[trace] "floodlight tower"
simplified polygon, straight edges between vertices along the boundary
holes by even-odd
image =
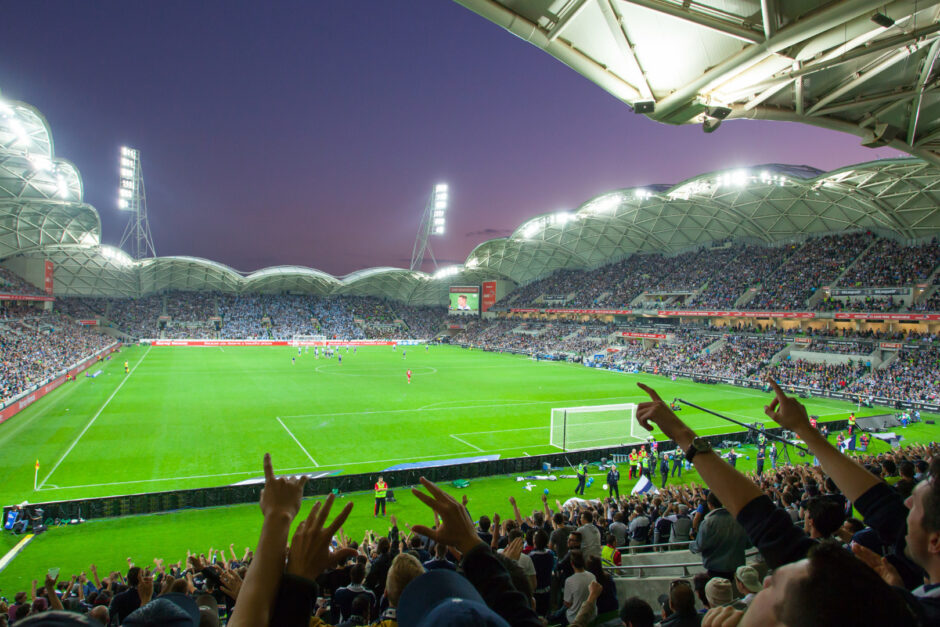
[[[125,146],[120,150],[120,182],[118,204],[119,209],[130,212],[130,217],[119,245],[122,249],[127,242],[132,248],[128,251],[135,260],[156,256],[154,245],[147,214],[146,196],[139,151]]]
[[[423,213],[414,247],[410,266],[410,270],[420,270],[426,255],[430,255],[436,271],[438,265],[433,253],[429,239],[433,235],[443,235],[445,231],[445,216],[448,204],[448,186],[445,182],[435,185],[430,195]]]

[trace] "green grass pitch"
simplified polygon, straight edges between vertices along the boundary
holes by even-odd
[[[703,385],[651,375],[631,375],[594,370],[575,364],[531,361],[527,358],[441,346],[407,348],[407,359],[389,347],[370,347],[343,354],[343,365],[286,347],[202,348],[129,347],[101,366],[101,376],[67,384],[0,426],[0,497],[4,503],[43,501],[229,484],[261,476],[261,455],[270,450],[277,472],[336,469],[344,473],[375,472],[401,462],[468,457],[489,453],[505,457],[557,452],[549,443],[550,408],[645,401],[635,383],[640,380],[658,389],[665,400],[678,396],[746,421],[762,420],[767,394],[729,386]],[[202,551],[234,542],[240,551],[256,542],[260,520],[256,504],[88,522],[80,526],[54,528],[36,539],[0,576],[0,588],[7,597],[53,566],[77,573],[94,561],[101,571],[126,567],[127,556],[144,565],[156,557],[179,560],[187,549]],[[540,486],[528,493],[511,476],[475,480],[467,491],[473,516],[511,513],[505,497],[515,494],[524,513],[539,505]],[[371,494],[348,494],[357,505],[345,528],[353,535],[388,524],[371,518]],[[430,524],[425,508],[403,489],[398,491],[400,501],[391,508],[403,522]],[[700,433],[711,434],[739,428],[686,407],[679,415]],[[854,406],[837,400],[809,399],[806,406],[824,419],[843,419]],[[904,433],[913,440],[936,440],[936,428],[918,424]],[[566,499],[574,489],[563,480],[546,484],[553,498]],[[587,497],[601,497],[602,477],[598,476]],[[35,459],[40,459],[39,491],[33,491]],[[5,533],[0,553],[12,547],[14,540]],[[751,469],[753,460],[739,462],[739,468]],[[405,370],[413,370],[412,384],[406,383]],[[684,474],[683,481],[697,480],[695,472]],[[127,360],[132,373],[124,375],[123,361]],[[885,412],[878,407],[858,415]]]
[[[403,359],[402,348],[366,347],[343,354],[343,364],[289,347],[130,347],[106,363],[100,376],[67,384],[0,427],[0,496],[1,502],[42,501],[222,485],[258,477],[259,459],[270,450],[281,472],[336,470],[346,473],[375,472],[399,463],[495,454],[507,457],[559,452],[548,443],[551,407],[641,402],[647,398],[634,384],[641,380],[657,388],[666,400],[678,396],[745,421],[761,420],[766,394],[729,386],[700,385],[684,380],[673,382],[660,376],[613,373],[560,362],[534,362],[527,358],[443,346],[411,347]],[[705,435],[739,428],[686,407],[680,415]],[[846,418],[851,404],[814,398],[806,405],[824,419]],[[39,459],[38,490],[33,490],[35,460]],[[405,377],[407,368],[414,372],[411,385]],[[596,445],[617,444],[617,440],[600,440]],[[130,374],[124,374],[124,360],[130,364]],[[629,425],[624,425],[624,441],[628,440]],[[860,415],[884,410],[863,410]]]

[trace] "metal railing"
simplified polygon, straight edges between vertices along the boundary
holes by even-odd
[[[678,569],[682,569],[682,577],[689,577],[693,575],[690,569],[696,569],[697,572],[705,570],[702,561],[700,560],[696,562],[689,562],[658,564],[628,565],[622,566],[611,566],[605,565],[605,569],[613,576],[629,576],[640,578],[651,575],[644,575],[644,570]],[[750,548],[745,551],[745,558],[754,557],[759,555],[759,551],[755,548]]]

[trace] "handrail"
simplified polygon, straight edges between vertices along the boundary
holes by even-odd
[[[648,569],[682,568],[683,572],[683,577],[691,577],[690,568],[705,569],[701,561],[696,562],[671,563],[661,564],[636,564],[616,566],[606,565],[603,567],[613,575],[627,573],[638,572],[637,577],[644,577],[643,570]],[[752,557],[759,554],[759,550],[753,547],[745,550],[745,558]]]

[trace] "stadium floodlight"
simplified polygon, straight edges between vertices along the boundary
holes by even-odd
[[[0,99],[0,115],[5,117],[14,115],[14,111],[12,106],[6,102]]]
[[[32,154],[28,158],[33,167],[37,171],[49,171],[53,169],[53,161],[44,155],[38,154]]]
[[[433,278],[438,279],[456,275],[462,271],[462,266],[458,265],[453,265],[440,268],[433,274]]]
[[[69,190],[68,185],[65,179],[61,174],[57,178],[57,187],[58,195],[62,198],[66,198],[69,194]]]
[[[430,255],[436,269],[437,263],[430,245],[429,237],[433,235],[439,236],[444,234],[446,221],[445,217],[449,202],[449,186],[445,183],[438,183],[433,187],[423,212],[412,254],[410,270],[420,270],[426,255]]]
[[[642,200],[650,198],[653,194],[648,190],[644,189],[635,189],[635,198]]]
[[[119,245],[122,249],[127,242],[131,242],[131,250],[134,260],[156,255],[147,215],[146,196],[139,151],[126,146],[121,146],[119,156],[119,185],[117,207],[123,211],[128,211],[131,215]]]

